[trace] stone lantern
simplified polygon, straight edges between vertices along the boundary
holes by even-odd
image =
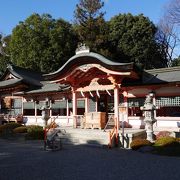
[[[41,111],[42,119],[44,122],[44,130],[47,124],[48,119],[49,121],[50,116],[50,112],[49,99],[46,99],[45,103],[44,104],[40,109],[42,112]]]
[[[143,106],[140,108],[143,112],[144,110],[145,120],[144,118],[146,132],[147,134],[147,140],[152,141],[154,140],[153,135],[154,137],[153,131],[154,133],[153,128],[153,124],[157,121],[154,117],[154,110],[156,110],[156,106],[154,105],[153,104],[153,95],[151,92],[150,94],[146,96],[146,100],[145,101],[144,106]]]

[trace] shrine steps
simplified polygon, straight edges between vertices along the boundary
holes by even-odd
[[[66,133],[62,134],[59,134],[59,135],[61,138],[63,144],[78,145],[82,145],[95,146],[104,147],[108,146],[109,140],[109,133],[102,130],[96,129],[79,129],[81,128],[74,129],[70,127],[66,128],[63,127],[62,129],[64,129]]]
[[[59,134],[60,138],[61,136],[62,142],[63,144],[76,145],[97,146],[95,147],[108,147],[109,141],[109,130],[107,130],[104,132],[103,130],[95,129],[83,129],[77,128],[75,129],[71,127],[63,127],[59,129],[63,129],[67,132],[63,134]],[[139,138],[145,138],[146,134],[145,135],[145,130],[139,129],[133,129],[129,128],[124,130],[124,137],[122,134],[122,130],[123,129],[119,130],[119,147],[128,148],[130,148],[130,144],[132,141],[133,140]],[[115,146],[113,143],[113,147]]]

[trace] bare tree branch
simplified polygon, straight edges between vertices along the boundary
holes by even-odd
[[[180,45],[180,4],[180,0],[171,0],[167,5],[165,9],[164,15],[160,21],[158,25],[157,41],[161,44],[162,49],[164,56],[168,61],[168,66],[171,66],[172,64],[173,59],[178,57],[179,56],[176,50]]]
[[[170,2],[167,7],[167,11],[166,13],[168,18],[172,24],[180,25],[180,0],[174,0],[170,1]]]

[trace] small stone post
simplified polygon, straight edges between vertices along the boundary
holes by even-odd
[[[144,110],[145,120],[144,118],[146,132],[147,134],[147,140],[151,141],[151,143],[154,139],[154,137],[153,124],[157,121],[154,117],[154,110],[156,110],[156,106],[154,105],[153,104],[153,96],[154,95],[150,94],[146,96],[146,100],[145,101],[144,106],[143,106],[140,108],[143,112]]]

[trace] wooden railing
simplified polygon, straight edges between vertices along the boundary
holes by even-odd
[[[116,146],[117,146],[119,142],[119,137],[118,139],[119,136],[117,126],[118,122],[117,124],[117,118],[115,118],[115,125],[113,129],[109,131],[109,142],[108,147],[111,148],[114,146],[114,142]]]
[[[104,128],[104,131],[106,131],[106,130],[110,125],[112,127],[113,126],[114,128],[115,124],[114,117],[114,113],[108,113],[107,116],[108,119],[106,124]]]

